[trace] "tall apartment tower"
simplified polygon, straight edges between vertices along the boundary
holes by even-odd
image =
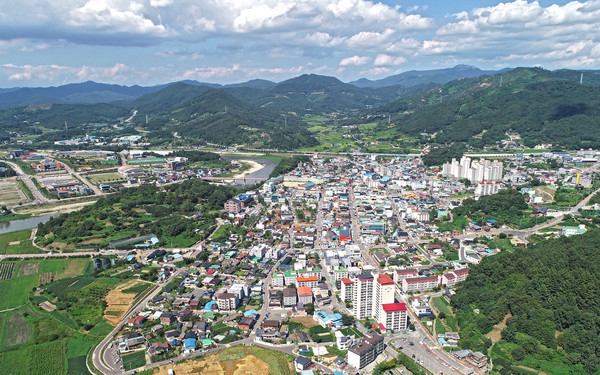
[[[371,318],[373,315],[373,306],[374,278],[370,273],[364,273],[360,275],[359,274],[353,288],[353,296],[352,300],[353,304],[353,313],[357,319],[361,320],[367,318]]]
[[[384,314],[382,307],[383,304],[387,304],[394,303],[394,290],[395,286],[393,280],[386,274],[382,274],[378,276],[377,280],[374,284],[373,305],[372,310],[374,315],[373,316],[377,322],[382,322]]]

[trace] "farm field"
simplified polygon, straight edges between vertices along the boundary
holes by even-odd
[[[8,280],[12,279],[14,271],[15,266],[15,262],[2,262],[4,263],[0,263],[0,281],[4,280]]]
[[[105,299],[107,305],[104,317],[108,322],[114,325],[117,325],[121,318],[134,302],[140,290],[143,292],[153,285],[148,284],[135,280],[131,280],[109,291]]]
[[[90,258],[74,258],[31,261],[0,262],[0,272],[12,270],[12,279],[0,280],[0,287],[3,292],[0,302],[0,363],[11,368],[10,374],[58,374],[87,375],[86,358],[88,351],[107,334],[113,327],[103,319],[103,304],[100,303],[111,289],[115,288],[122,280],[101,277],[95,278],[90,275]],[[52,275],[51,281],[41,288],[52,291],[53,295],[37,292],[32,292],[44,275]],[[135,296],[142,288],[134,282],[120,288],[130,291],[128,295]],[[46,311],[38,306],[41,302],[51,300],[59,307],[53,311]],[[76,297],[77,302],[66,308],[60,298],[68,295]]]
[[[21,190],[17,181],[13,178],[9,179],[0,179],[0,206],[13,206],[28,200],[25,194]]]

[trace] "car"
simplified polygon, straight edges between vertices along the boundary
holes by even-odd
[[[410,347],[411,346],[414,346],[414,343],[413,342],[409,342]]]

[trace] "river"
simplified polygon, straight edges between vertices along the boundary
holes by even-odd
[[[224,159],[231,160],[250,160],[254,161],[263,165],[263,168],[255,172],[249,174],[245,177],[252,178],[268,178],[271,173],[279,163],[268,159],[257,158],[251,157],[241,157],[225,156]],[[243,183],[239,183],[240,186]]]
[[[20,230],[37,228],[39,223],[45,223],[51,219],[54,215],[47,215],[45,216],[33,217],[25,219],[9,221],[10,222],[0,222],[0,234],[18,231]]]

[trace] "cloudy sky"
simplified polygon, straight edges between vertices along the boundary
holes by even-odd
[[[0,4],[0,87],[47,86],[91,80],[105,83],[150,85],[187,79],[219,83],[239,82],[257,78],[279,81],[306,73],[333,75],[347,82],[362,77],[376,79],[414,69],[421,70],[467,64],[486,69],[539,65],[549,69],[564,68],[600,69],[600,0],[578,1],[537,1],[519,0],[503,3],[487,0],[426,0],[418,1],[384,0],[380,2],[364,0],[29,0],[12,1],[3,0]]]

